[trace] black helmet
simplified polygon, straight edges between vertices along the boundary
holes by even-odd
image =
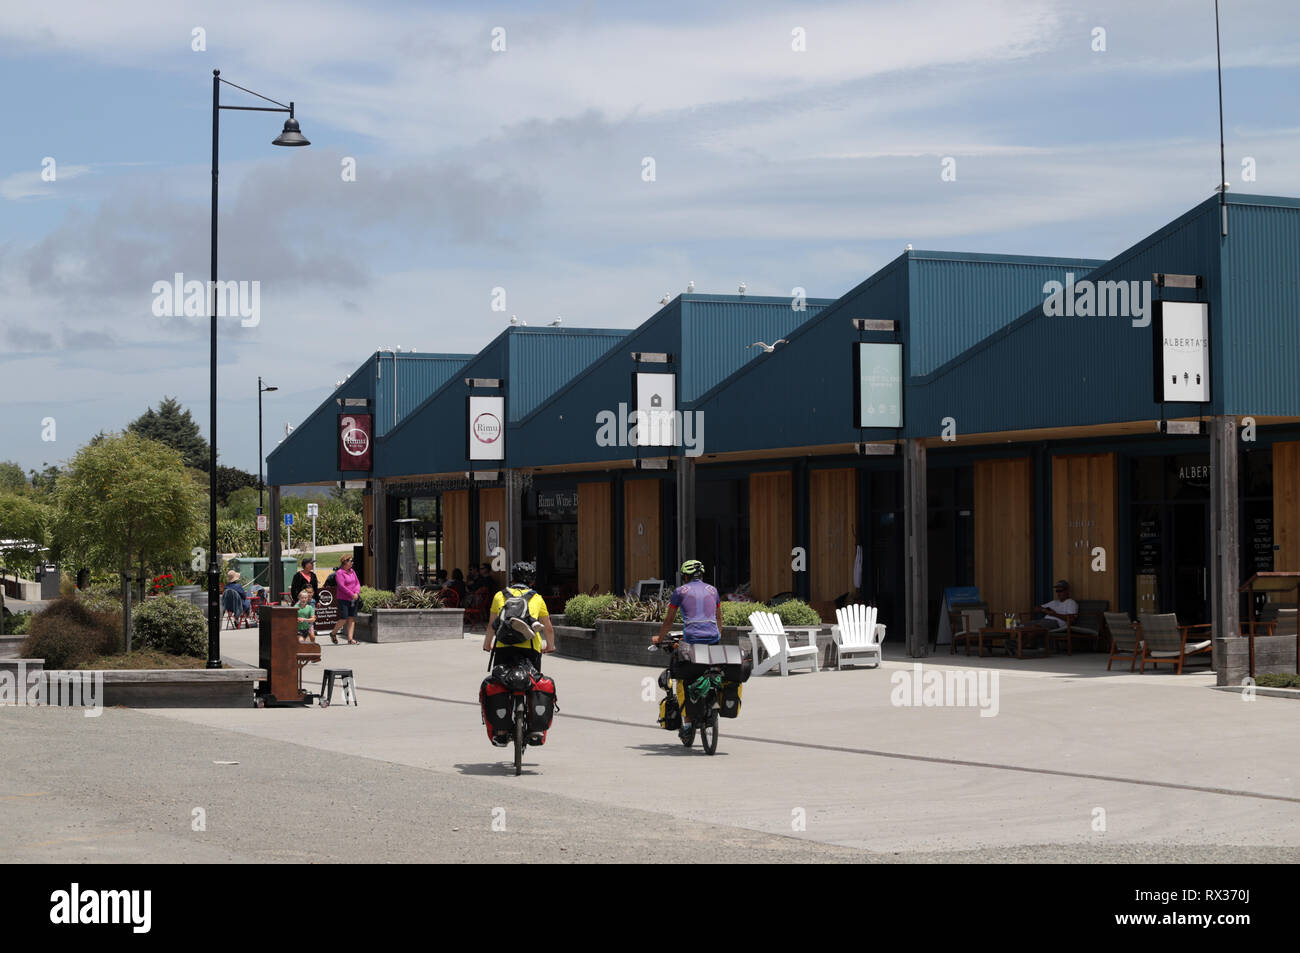
[[[520,561],[512,565],[511,570],[511,583],[521,583],[530,586],[534,583],[536,575],[536,563]]]

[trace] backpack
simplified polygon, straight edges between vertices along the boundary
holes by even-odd
[[[496,637],[498,641],[505,645],[520,645],[531,642],[535,635],[532,625],[534,620],[529,610],[529,601],[537,594],[531,589],[523,590],[521,595],[517,589],[508,588],[504,590],[506,597],[503,606],[498,616]]]

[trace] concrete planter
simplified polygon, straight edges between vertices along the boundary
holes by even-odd
[[[39,681],[41,704],[71,704],[75,706],[123,706],[137,708],[237,708],[252,707],[255,682],[266,678],[266,670],[255,668],[225,669],[181,669],[85,671],[43,670],[43,660],[6,660],[0,670],[21,683],[33,686]]]
[[[1250,672],[1250,656],[1249,639],[1243,637],[1215,638],[1213,648],[1213,659],[1217,686],[1240,685]],[[1255,638],[1255,674],[1296,673],[1296,638],[1292,636],[1264,636]]]
[[[573,626],[558,625],[552,624],[556,637],[556,654],[562,657],[583,660],[595,660],[596,645],[595,638],[597,630],[593,628],[585,628]]]
[[[21,649],[23,642],[29,637],[25,634],[20,635],[8,635],[0,636],[0,659],[18,659],[21,653]]]
[[[371,614],[359,614],[355,627],[355,638],[359,641],[375,643],[442,640],[461,640],[464,635],[464,609],[377,609]]]

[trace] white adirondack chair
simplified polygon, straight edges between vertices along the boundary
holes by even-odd
[[[885,625],[877,623],[878,607],[854,604],[836,610],[837,625],[832,627],[832,636],[837,646],[837,669],[842,669],[845,663],[856,664],[852,659],[857,658],[874,659],[876,668],[880,665],[882,658],[881,643],[885,635]]]
[[[755,612],[748,618],[753,630],[749,633],[755,666],[752,675],[761,675],[777,667],[781,676],[786,676],[793,665],[810,665],[812,672],[819,672],[818,653],[814,635],[809,646],[791,646],[780,618],[776,613]],[[768,657],[760,662],[758,649],[761,644]]]

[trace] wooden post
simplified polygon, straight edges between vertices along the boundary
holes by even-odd
[[[281,487],[273,484],[269,489],[268,544],[267,584],[270,594],[270,601],[273,605],[278,604],[283,591],[282,570],[282,549],[280,531],[281,511]]]
[[[1211,489],[1209,565],[1212,633],[1215,643],[1214,663],[1216,671],[1224,672],[1221,644],[1217,640],[1240,636],[1238,587],[1240,569],[1239,532],[1238,427],[1234,416],[1215,416],[1209,421],[1211,452],[1210,471]]]
[[[391,587],[389,550],[390,518],[387,493],[383,480],[375,478],[372,482],[373,490],[374,536],[374,580],[371,584],[376,588],[387,589]]]
[[[684,454],[677,458],[676,487],[677,506],[676,511],[677,521],[676,559],[670,570],[670,577],[680,582],[676,574],[686,559],[697,558],[695,529],[696,515],[696,484],[695,459]],[[717,567],[706,567],[716,583]]]
[[[904,442],[904,499],[906,646],[909,656],[919,658],[927,656],[929,639],[928,604],[928,539],[926,471],[927,461],[925,444],[920,440],[907,438]]]

